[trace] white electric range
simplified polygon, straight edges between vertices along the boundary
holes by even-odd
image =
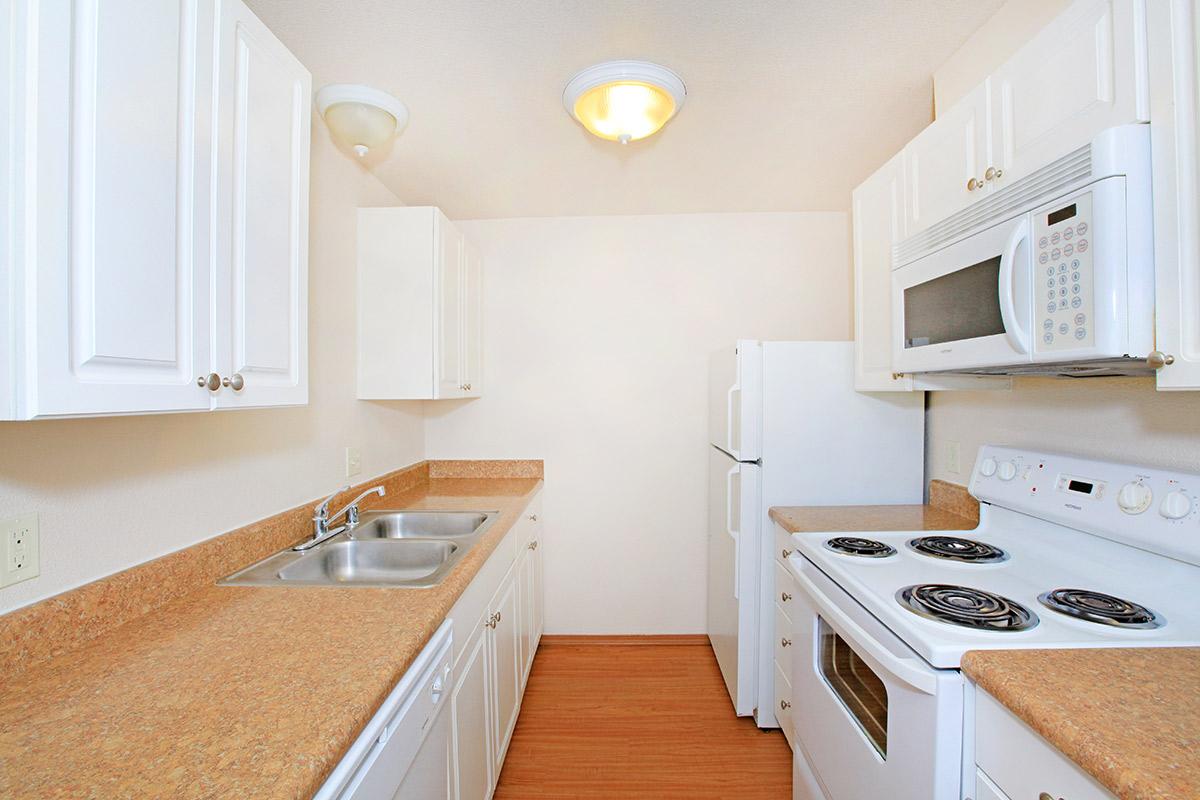
[[[970,758],[962,731],[970,723],[972,697],[958,668],[965,651],[1004,648],[1200,646],[1200,476],[985,445],[977,458],[969,489],[981,503],[980,527],[970,531],[795,534],[796,552],[788,561],[803,591],[795,619],[793,669],[793,716],[799,751],[796,800],[858,800],[883,796],[900,800],[960,800]]]

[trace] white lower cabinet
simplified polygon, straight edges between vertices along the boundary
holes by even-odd
[[[457,651],[454,684],[450,692],[450,791],[455,800],[484,800],[490,797],[498,780],[519,713],[526,680],[540,636],[543,605],[540,587],[540,550],[534,543],[541,540],[539,513],[541,498],[539,494],[483,567],[451,611],[457,641],[463,642]]]
[[[487,640],[484,620],[480,619],[465,646],[459,661],[456,683],[451,692],[450,710],[451,722],[451,784],[452,798],[482,798],[488,796],[492,779],[492,764],[489,735],[491,712],[489,704]]]
[[[976,800],[1018,800],[1049,797],[1076,800],[1114,800],[1114,796],[1089,775],[982,689],[973,686],[975,698],[975,755],[976,773],[975,794],[966,793],[966,797]]]
[[[790,612],[794,606],[795,598],[800,590],[787,565],[778,556],[775,560],[775,594],[774,693],[774,712],[785,737],[794,750],[796,746],[793,724],[793,693],[790,679],[792,675],[792,653],[794,649],[794,627]],[[778,555],[782,555],[782,547],[790,545],[790,534],[775,525],[776,541],[783,544],[775,549]]]

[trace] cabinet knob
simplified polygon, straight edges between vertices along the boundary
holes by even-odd
[[[791,702],[784,700],[780,700],[780,710],[788,710],[791,706]]]
[[[967,182],[967,191],[975,191],[983,186],[983,182],[975,177],[971,177]]]
[[[240,391],[244,388],[245,382],[243,377],[238,373],[234,373],[232,376],[225,378],[221,381],[221,385],[232,388],[235,392]]]
[[[1155,350],[1151,352],[1147,358],[1147,364],[1153,369],[1160,369],[1175,362],[1175,356]]]
[[[784,560],[789,558],[793,551],[788,549],[783,549],[781,552]]]
[[[538,520],[538,516],[536,514],[532,514],[528,516],[528,519],[535,522]]]
[[[789,602],[792,598],[792,594],[785,592],[781,592],[781,598],[782,602]]]
[[[1045,792],[1041,792],[1038,796],[1038,800],[1056,800],[1054,796],[1049,793]],[[1061,797],[1056,799],[1059,800],[1064,800]]]
[[[212,392],[218,391],[222,384],[221,378],[216,372],[203,376],[197,377],[197,385],[202,388],[206,388]]]
[[[468,383],[465,388],[466,388],[467,391],[470,391],[472,389],[472,385]]]
[[[785,637],[781,639],[781,646],[784,647],[790,646],[792,643],[790,639]]]
[[[986,169],[984,177],[986,181],[991,181],[999,179],[1003,174],[1003,170],[992,166],[990,166]]]
[[[533,541],[528,544],[527,547],[530,550],[536,550],[538,547],[538,543],[537,541]]]

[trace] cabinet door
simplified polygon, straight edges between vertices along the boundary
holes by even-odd
[[[521,666],[519,662],[519,594],[518,565],[514,566],[496,594],[497,598],[492,605],[493,620],[490,637],[492,642],[494,734],[494,775],[499,775],[519,711]]]
[[[1143,0],[1077,0],[992,75],[994,160],[988,165],[1002,168],[1002,175],[992,183],[998,188],[1009,185],[1039,168],[1089,143],[1099,133],[1109,127],[1149,120],[1145,7]]]
[[[437,218],[437,289],[438,329],[436,362],[437,386],[437,398],[461,397],[464,393],[463,342],[463,287],[464,283],[463,256],[463,240],[457,230],[439,214]]]
[[[455,686],[451,694],[449,711],[451,718],[451,756],[450,763],[452,796],[458,800],[484,800],[489,794],[492,782],[491,736],[492,720],[489,702],[488,661],[489,638],[484,622],[479,620],[464,646]]]
[[[536,553],[537,541],[531,540],[526,546],[526,551],[520,559],[520,594],[521,616],[519,627],[520,675],[521,686],[524,687],[532,664],[536,647],[537,604],[540,600],[536,583]]]
[[[464,240],[462,244],[463,261],[462,292],[463,300],[462,339],[463,392],[465,396],[480,397],[482,390],[483,311],[482,306],[483,278],[482,260],[477,248]]]
[[[163,0],[150,4],[128,0],[48,0],[38,3],[22,0],[7,4],[4,16],[21,24],[3,36],[23,55],[8,91],[23,92],[29,114],[21,130],[28,170],[11,176],[15,213],[27,219],[14,233],[27,259],[15,284],[31,299],[22,332],[36,342],[21,370],[26,378],[14,412],[21,417],[198,410],[211,408],[210,393],[196,384],[198,376],[209,372],[207,228],[211,84],[211,9],[199,0]]]
[[[852,201],[855,280],[855,389],[861,392],[888,391],[912,391],[912,380],[906,377],[896,377],[892,369],[892,319],[891,294],[892,245],[904,237],[903,156],[899,153],[853,192]]]
[[[218,78],[216,116],[219,127],[215,232],[215,371],[235,382],[215,395],[219,407],[287,405],[307,403],[307,232],[311,79],[309,73],[240,0],[221,0],[218,5]],[[244,388],[235,389],[239,376]]]
[[[987,156],[988,84],[985,82],[942,115],[904,148],[906,203],[905,237],[910,237],[960,210],[986,193],[982,183]],[[976,180],[978,188],[968,188],[972,177]]]
[[[1157,381],[1159,390],[1200,390],[1200,20],[1194,0],[1172,0],[1152,5],[1150,23],[1151,55],[1153,182],[1155,226],[1156,348],[1172,358],[1172,363],[1159,371]]]

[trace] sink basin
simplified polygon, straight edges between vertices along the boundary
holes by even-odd
[[[363,513],[359,524],[350,535],[355,540],[424,538],[447,539],[460,539],[473,536],[488,519],[488,515],[480,512],[439,512],[376,511]]]
[[[411,540],[398,547],[394,542],[344,540],[331,542],[326,546],[311,551],[279,571],[278,576],[281,581],[320,583],[359,583],[375,585],[426,580],[443,568],[458,548],[455,544],[444,541]]]
[[[437,586],[458,562],[485,533],[497,516],[498,512],[418,511],[388,510],[363,513],[357,526],[352,531],[344,531],[307,550],[297,551],[290,548],[274,554],[219,581],[220,585],[266,586],[324,586],[426,588]]]

